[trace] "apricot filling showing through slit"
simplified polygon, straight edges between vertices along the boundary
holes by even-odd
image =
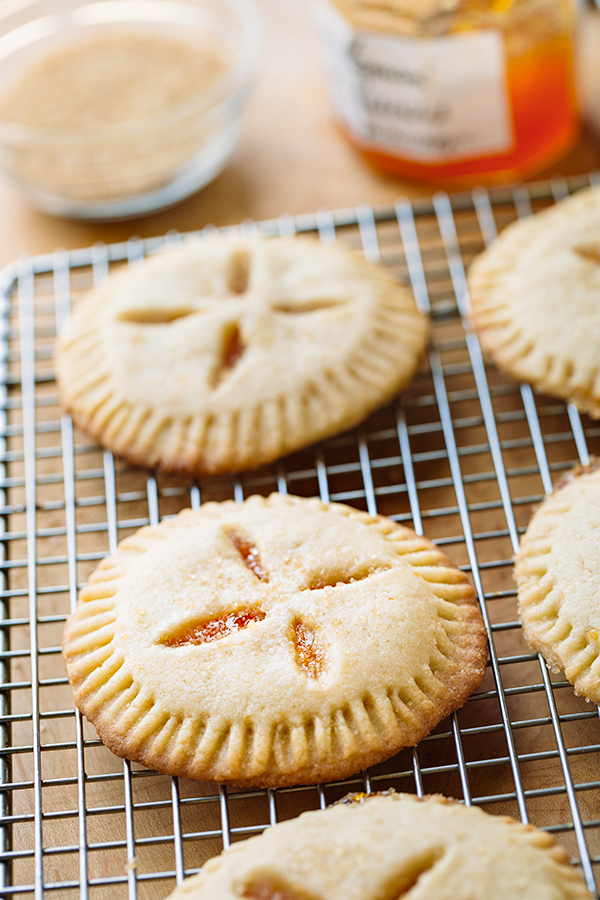
[[[428,325],[409,290],[382,266],[372,265],[357,253],[304,238],[254,238],[216,236],[192,240],[119,270],[75,303],[68,328],[59,337],[55,360],[60,400],[77,425],[104,446],[134,464],[189,476],[251,468],[353,426],[408,385],[424,351]]]
[[[170,895],[171,900],[313,900],[489,900],[593,900],[579,871],[570,864],[567,852],[547,833],[504,816],[495,816],[438,795],[422,797],[388,791],[369,795],[350,795],[327,809],[305,812],[299,816],[266,829],[261,835],[232,844],[229,849],[205,863],[201,873],[186,880]]]
[[[474,592],[466,577],[431,542],[391,520],[320,500],[273,494],[268,497],[253,496],[243,502],[210,502],[129,536],[93,573],[64,632],[63,653],[77,706],[93,722],[102,741],[118,755],[170,774],[248,785],[277,786],[344,777],[418,742],[445,716],[462,705],[483,679],[486,663],[486,635]]]

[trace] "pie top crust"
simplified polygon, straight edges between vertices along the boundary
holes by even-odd
[[[593,416],[600,417],[600,303],[600,188],[592,188],[580,192],[531,217],[511,224],[471,265],[469,279],[473,322],[484,346],[499,365],[515,377],[537,386],[541,391],[567,399]]]
[[[507,817],[494,816],[440,796],[418,797],[390,792],[385,794],[351,795],[327,810],[311,811],[267,829],[261,835],[236,844],[206,864],[200,874],[187,880],[171,895],[170,900],[352,900],[401,900],[496,900],[500,898],[528,900],[593,900],[580,875],[569,863],[567,853],[548,834]]]
[[[345,775],[392,755],[403,746],[414,744],[451,711],[458,708],[481,682],[486,666],[486,638],[471,584],[432,543],[394,522],[340,505],[274,494],[267,498],[255,496],[242,503],[211,503],[135,533],[95,570],[66,629],[63,650],[77,705],[95,725],[103,741],[118,754],[172,774],[244,784],[278,784],[312,782]]]
[[[600,465],[596,460],[591,465],[577,468],[561,481],[536,511],[523,537],[515,566],[520,615],[525,635],[532,647],[541,653],[553,668],[564,671],[578,693],[600,704]]]
[[[303,238],[271,239],[214,236],[190,241],[116,273],[76,305],[68,331],[59,339],[56,364],[61,400],[78,425],[106,446],[133,463],[191,475],[252,467],[356,424],[378,406],[390,400],[410,380],[423,353],[428,327],[410,292],[395,281],[390,272],[351,252]]]

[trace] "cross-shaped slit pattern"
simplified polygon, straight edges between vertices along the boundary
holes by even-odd
[[[246,629],[251,624],[263,621],[268,616],[257,604],[236,610],[228,611],[219,616],[188,624],[183,629],[161,641],[166,647],[177,647],[210,643]],[[296,617],[289,629],[288,636],[295,661],[300,671],[309,678],[316,679],[322,675],[326,661],[324,651],[317,638],[316,630],[310,625]],[[258,549],[250,537],[238,529],[228,528],[225,533],[238,553],[241,560],[260,583],[268,583],[269,577],[261,561]],[[334,577],[328,580],[326,576],[319,584],[319,588],[347,583],[358,579]],[[366,571],[361,577],[367,577],[370,573]]]

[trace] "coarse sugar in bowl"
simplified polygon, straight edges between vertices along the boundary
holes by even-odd
[[[0,167],[26,193],[34,206],[54,214],[93,220],[134,217],[173,205],[211,181],[227,165],[239,138],[244,108],[258,64],[262,27],[251,0],[97,0],[91,3],[74,0],[36,0],[27,4],[15,4],[0,20]]]
[[[312,0],[323,47],[335,115],[347,137],[371,165],[392,175],[438,184],[452,188],[526,178],[557,160],[569,150],[578,137],[580,120],[575,83],[574,56],[577,10],[576,0]]]

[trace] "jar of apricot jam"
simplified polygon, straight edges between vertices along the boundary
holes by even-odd
[[[565,155],[578,136],[579,120],[574,71],[575,0],[313,0],[325,56],[335,114],[346,136],[372,166],[389,174],[455,188],[527,178]]]

